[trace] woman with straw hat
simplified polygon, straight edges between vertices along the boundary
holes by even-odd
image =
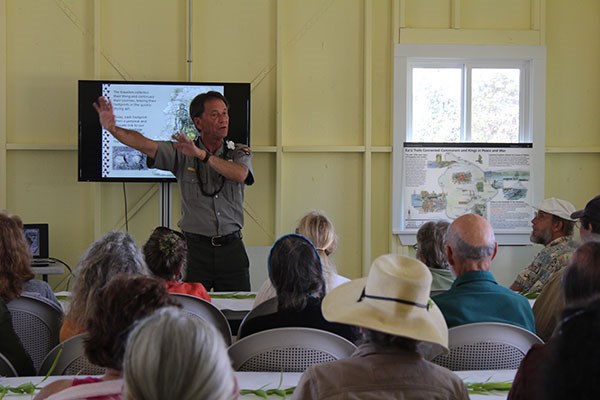
[[[342,285],[328,293],[322,304],[323,314],[328,321],[359,326],[362,337],[362,343],[350,358],[312,366],[305,371],[294,393],[294,399],[325,399],[358,398],[362,399],[401,398],[405,400],[416,399],[469,399],[467,389],[459,377],[447,369],[427,361],[418,353],[417,348],[422,342],[437,348],[441,352],[448,352],[448,330],[443,316],[438,308],[428,297],[432,278],[426,266],[418,260],[398,255],[384,255],[374,260],[367,278],[358,279]]]

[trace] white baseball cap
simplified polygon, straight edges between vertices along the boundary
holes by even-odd
[[[570,216],[576,211],[576,209],[573,204],[565,200],[560,199],[556,198],[549,198],[543,200],[537,208],[537,209],[546,213],[554,215],[565,220],[574,222],[578,219],[574,219]]]

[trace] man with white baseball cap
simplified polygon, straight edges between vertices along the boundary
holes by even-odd
[[[532,263],[519,273],[511,286],[513,290],[521,292],[542,292],[552,275],[566,267],[569,259],[576,247],[573,241],[573,233],[576,220],[570,216],[577,210],[569,201],[556,198],[549,198],[542,201],[538,207],[532,222],[532,232],[530,236],[530,242],[544,245],[543,249],[536,255]]]
[[[546,341],[550,339],[554,332],[563,310],[565,301],[562,292],[562,287],[561,283],[564,270],[555,274],[548,280],[543,291],[534,303],[533,310],[536,322],[536,331],[539,337]],[[572,212],[570,216],[573,220],[579,219],[580,226],[579,229],[580,237],[583,242],[592,241],[598,241],[600,237],[600,194],[589,201],[586,205],[584,209]]]
[[[401,398],[406,400],[419,399],[468,399],[468,393],[461,379],[449,370],[425,360],[417,351],[417,345],[423,341],[443,352],[448,352],[448,330],[443,315],[429,296],[432,277],[427,267],[417,259],[391,254],[378,257],[372,264],[368,277],[355,280],[341,285],[329,292],[322,303],[323,316],[329,321],[359,326],[363,341],[350,358],[311,366],[304,373],[294,392],[293,399],[365,399]]]

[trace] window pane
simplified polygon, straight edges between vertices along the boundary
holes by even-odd
[[[471,141],[479,142],[519,143],[519,94],[520,69],[495,69],[473,68],[472,74]]]
[[[461,78],[462,74],[460,68],[413,68],[412,109],[412,136],[410,140],[416,142],[460,142],[461,118]]]

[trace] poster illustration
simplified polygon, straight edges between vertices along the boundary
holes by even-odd
[[[483,216],[492,224],[495,232],[510,233],[528,233],[530,229],[532,190],[531,178],[532,170],[532,144],[501,144],[463,143],[459,144],[419,143],[404,143],[403,156],[402,209],[403,231],[416,231],[426,221],[443,219],[451,221],[464,214],[473,213]]]

